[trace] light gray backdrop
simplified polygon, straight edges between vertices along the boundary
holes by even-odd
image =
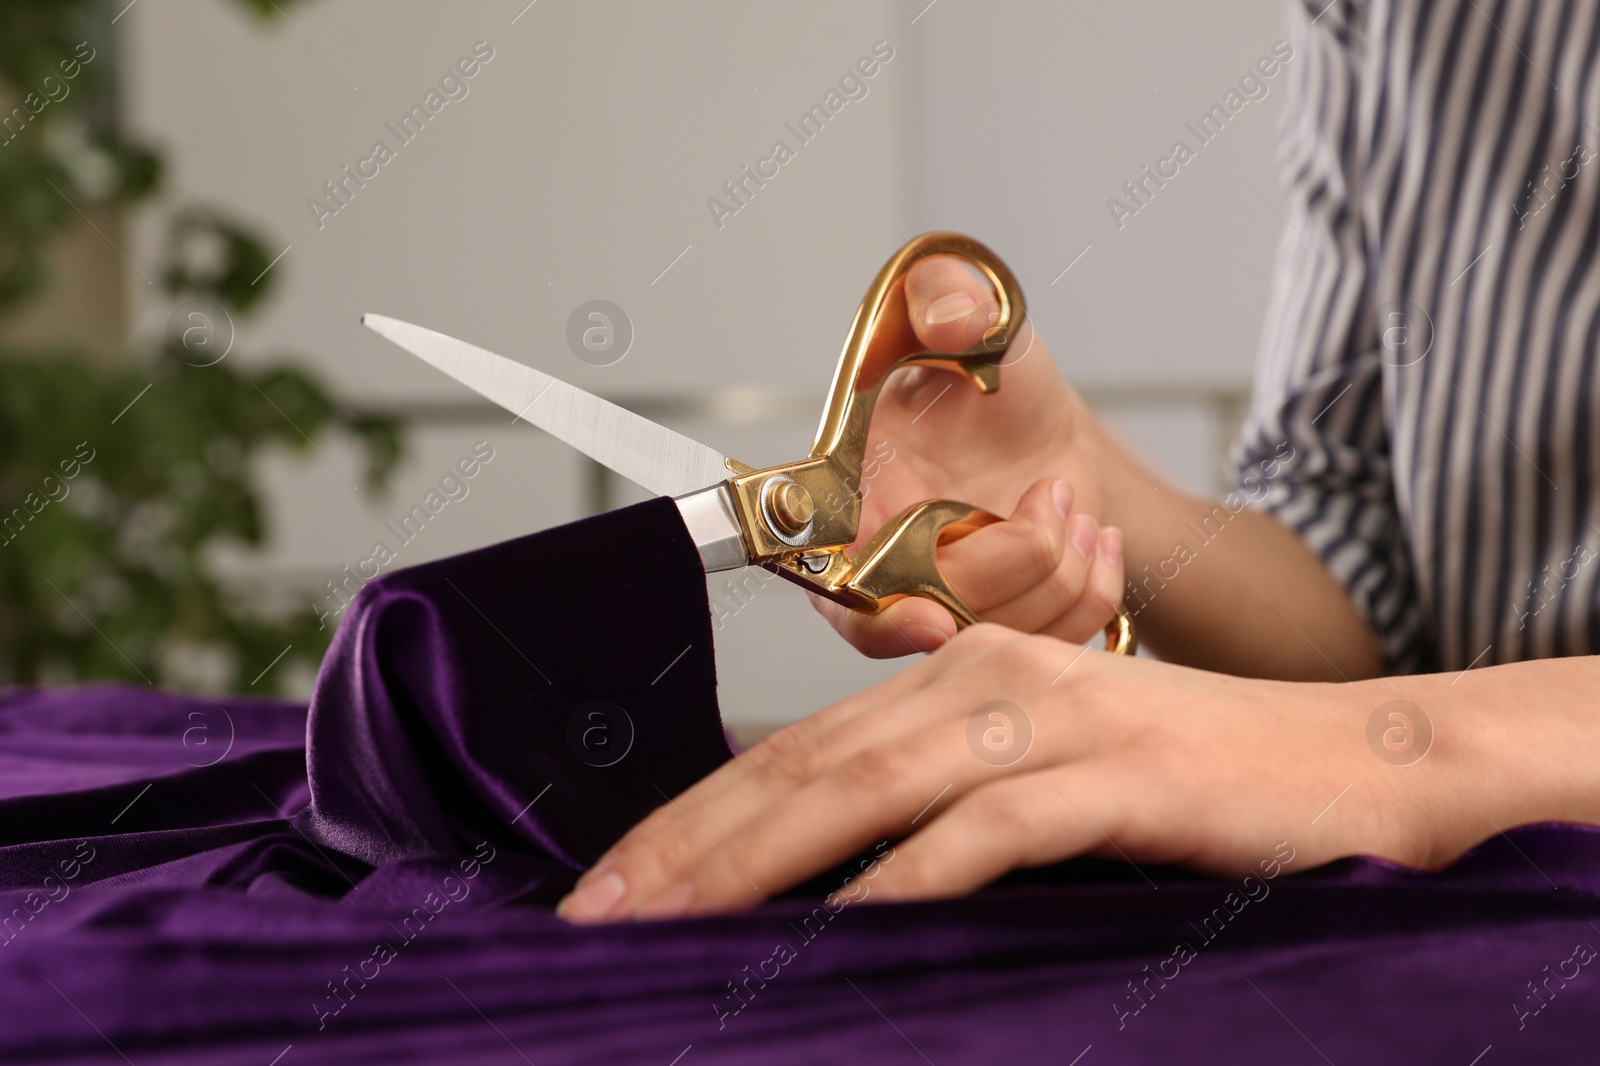
[[[472,408],[468,394],[359,327],[362,311],[385,311],[471,340],[653,413],[750,463],[803,455],[850,315],[882,260],[911,235],[934,227],[964,230],[991,244],[1018,272],[1038,325],[1070,376],[1137,450],[1189,487],[1215,489],[1220,452],[1247,387],[1280,219],[1271,145],[1286,75],[1274,77],[1203,147],[1188,130],[1281,37],[1277,0],[1000,2],[740,4],[725,0],[481,0],[445,5],[413,0],[318,0],[262,27],[217,0],[136,3],[122,19],[129,124],[169,146],[174,186],[260,223],[286,246],[271,307],[239,333],[237,358],[300,353],[347,396],[416,412],[413,455],[387,498],[362,493],[352,451],[274,460],[269,476],[277,519],[270,553],[229,563],[276,594],[309,600],[479,439],[491,441],[496,459],[400,556],[410,564],[570,520],[594,507],[599,486],[578,456],[508,417]],[[791,587],[773,581],[726,621],[717,645],[723,711],[736,727],[758,732],[812,711],[902,666],[865,661],[835,638]],[[306,203],[383,138],[476,42],[487,42],[494,58],[334,216],[317,221]],[[591,366],[568,350],[567,319],[578,305],[598,297],[623,307],[636,335],[624,359]],[[816,138],[801,146],[787,128],[881,41],[892,57]],[[705,203],[783,138],[796,156],[720,228]],[[1119,227],[1106,204],[1184,138],[1196,155]],[[137,327],[153,333],[169,314],[134,277]],[[134,231],[134,261],[153,260],[152,233]],[[718,578],[712,592],[739,607]],[[613,485],[608,500],[638,498]]]

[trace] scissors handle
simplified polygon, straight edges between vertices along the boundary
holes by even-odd
[[[951,232],[933,232],[913,238],[885,263],[862,300],[841,353],[829,397],[811,453],[812,457],[829,457],[852,473],[859,474],[872,412],[881,387],[892,371],[908,364],[937,366],[958,371],[983,394],[1000,388],[1000,368],[1026,317],[1026,302],[1016,277],[991,249],[970,237]],[[997,295],[988,326],[966,349],[944,352],[920,350],[908,328],[903,280],[915,264],[936,255],[956,255],[985,276]]]
[[[1000,519],[981,508],[946,500],[927,501],[908,507],[878,531],[853,559],[846,549],[856,541],[861,515],[861,475],[873,410],[883,385],[895,368],[925,364],[957,371],[984,395],[999,389],[1001,367],[1026,318],[1026,303],[1016,278],[994,252],[976,240],[956,233],[936,232],[913,238],[884,264],[860,304],[841,353],[822,420],[808,459],[760,470],[738,467],[728,484],[743,536],[745,557],[857,611],[876,612],[889,600],[905,594],[927,598],[944,606],[962,627],[978,620],[945,581],[937,566],[936,547]],[[987,326],[966,348],[955,351],[922,350],[908,319],[904,279],[915,264],[936,255],[956,255],[986,277],[996,295]],[[1122,610],[1107,628],[1107,649],[1127,653],[1135,647],[1131,622]]]
[[[853,544],[859,528],[862,472],[872,413],[884,383],[895,369],[909,365],[937,366],[958,371],[983,394],[999,389],[1001,364],[1025,319],[1026,304],[1017,280],[1000,258],[980,242],[956,233],[936,232],[915,237],[889,259],[872,283],[859,306],[840,355],[821,422],[807,460],[739,475],[731,481],[735,500],[744,518],[751,558],[767,559],[803,548],[827,548]],[[987,278],[997,295],[989,326],[965,350],[936,352],[922,349],[907,319],[904,279],[914,264],[935,255],[958,255]],[[814,505],[805,522],[784,524],[773,511],[773,477],[795,482]]]
[[[898,596],[909,595],[930,599],[948,610],[960,629],[980,621],[948,584],[937,563],[936,546],[959,539],[984,526],[1000,521],[999,517],[983,509],[949,500],[928,500],[906,507],[868,540],[854,559],[854,571],[844,586],[861,597],[855,608],[876,611]],[[1131,619],[1120,606],[1105,629],[1106,651],[1130,655],[1137,647]]]

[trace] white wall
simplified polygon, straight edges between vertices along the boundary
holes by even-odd
[[[1140,451],[1180,482],[1199,491],[1217,488],[1217,457],[1233,426],[1216,424],[1209,393],[1247,391],[1276,241],[1282,228],[1272,147],[1286,74],[1265,81],[1266,96],[1245,105],[1216,139],[1204,146],[1183,127],[1216,104],[1282,35],[1283,0],[1200,0],[1192,3],[1098,0],[1012,0],[983,4],[940,0],[917,19],[915,43],[920,80],[917,119],[917,226],[973,231],[1004,255],[1025,286],[1033,319],[1075,385],[1115,401],[1099,405]],[[1115,225],[1106,202],[1183,138],[1197,155],[1133,217]]]
[[[1246,381],[1278,217],[1243,178],[1275,198],[1269,147],[1281,80],[1119,233],[1103,204],[1145,162],[1150,162],[1278,36],[1274,0],[1189,5],[1031,2],[750,5],[694,0],[426,3],[416,0],[318,0],[263,28],[220,0],[137,3],[122,19],[130,125],[168,146],[177,190],[230,208],[289,244],[270,309],[241,328],[238,358],[301,354],[344,394],[378,405],[465,400],[468,394],[359,327],[360,312],[381,310],[461,336],[613,397],[655,405],[741,385],[776,394],[787,415],[757,426],[703,414],[694,421],[719,449],[756,464],[803,455],[843,334],[867,281],[905,237],[930,227],[965,229],[995,246],[1020,274],[1037,320],[1077,384],[1114,399],[1109,415],[1187,484],[1208,485],[1218,430],[1212,408],[1190,392],[1234,388]],[[588,473],[573,452],[492,412],[481,423],[437,422],[413,434],[413,456],[388,499],[371,499],[345,482],[359,473],[349,450],[272,464],[269,479],[278,517],[272,552],[249,571],[310,586],[364,554],[386,519],[409,507],[473,440],[490,439],[498,453],[467,499],[445,511],[403,560],[417,562],[572,519],[587,507]],[[773,584],[717,638],[725,715],[755,728],[798,717],[895,669],[857,658],[814,618],[795,589]],[[705,201],[787,134],[785,128],[881,39],[896,55],[829,127],[719,230]],[[320,229],[305,204],[388,130],[478,40],[495,50],[468,88]],[[624,307],[637,334],[628,356],[610,367],[588,366],[566,348],[566,321],[575,306],[600,297]],[[169,313],[138,285],[134,300],[143,330],[156,330]],[[803,679],[773,693],[762,679],[799,660]],[[132,253],[140,263],[155,257],[148,227]],[[1093,245],[1071,272],[1052,284],[1069,259]],[[1116,51],[1119,47],[1160,89],[1152,89]]]

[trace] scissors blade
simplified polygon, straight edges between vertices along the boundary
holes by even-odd
[[[704,444],[531,367],[432,330],[386,316],[368,313],[361,318],[365,326],[490,400],[651,492],[674,497],[723,482],[732,475],[723,455]]]

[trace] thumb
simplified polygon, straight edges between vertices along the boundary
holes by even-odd
[[[924,257],[913,265],[905,279],[908,318],[918,339],[927,350],[952,352],[968,348],[979,342],[994,323],[999,310],[998,298],[988,280],[962,258],[950,254]]]

